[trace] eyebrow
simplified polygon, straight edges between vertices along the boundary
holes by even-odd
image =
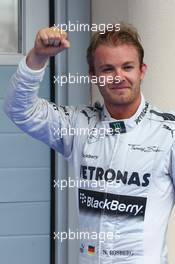
[[[124,63],[123,64],[123,65],[128,64],[134,64],[136,62],[132,61],[128,61]]]
[[[105,64],[98,67],[101,68],[99,69],[106,67],[113,67],[115,65],[109,64]]]
[[[106,64],[99,66],[99,70],[100,69],[107,67],[112,67],[115,65],[111,64]],[[122,64],[123,65],[132,64],[136,63],[133,61],[127,61]]]

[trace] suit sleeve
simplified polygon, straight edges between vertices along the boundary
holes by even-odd
[[[76,111],[74,107],[58,106],[42,98],[39,98],[38,95],[39,85],[43,78],[45,69],[34,71],[27,67],[25,57],[20,63],[16,73],[12,77],[10,81],[4,104],[4,110],[13,123],[14,123],[22,130],[33,137],[43,142],[48,145],[52,148],[58,151],[62,154],[67,158],[71,155],[73,142],[73,136],[71,136],[69,132],[73,125]]]

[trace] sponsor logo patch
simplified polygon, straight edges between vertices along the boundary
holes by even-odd
[[[83,153],[82,156],[83,158],[94,159],[98,159],[98,156],[96,155],[87,154]]]
[[[89,256],[93,256],[95,253],[95,247],[91,245],[89,245],[88,248],[88,254]]]
[[[130,149],[131,150],[135,151],[148,152],[160,152],[162,151],[159,147],[154,145],[152,146],[144,146],[137,144],[128,144],[128,145]]]
[[[145,102],[145,106],[140,114],[136,119],[135,121],[137,125],[140,123],[146,114],[149,106],[149,103],[147,102]]]
[[[84,244],[81,243],[80,248],[80,253],[84,253],[84,248],[85,248]]]
[[[105,212],[105,214],[114,215],[121,215],[135,217],[144,217],[145,213],[146,205],[147,198],[143,197],[133,196],[118,195],[109,193],[98,192],[89,190],[79,189],[79,206],[80,210],[90,211],[96,213],[100,213]]]
[[[151,174],[149,173],[145,173],[142,175],[139,173],[134,171],[132,172],[125,171],[123,172],[119,170],[117,170],[117,171],[112,168],[105,170],[101,167],[89,166],[81,165],[80,172],[80,178],[86,180],[91,180],[100,181],[105,180],[105,182],[110,183],[114,182],[118,183],[122,182],[121,183],[129,185],[134,185],[138,186],[147,187],[149,184],[149,180],[151,176]]]
[[[114,135],[115,134],[122,133],[126,133],[126,129],[125,124],[123,121],[116,121],[118,122],[113,122],[109,123],[109,126],[112,130],[112,134]]]

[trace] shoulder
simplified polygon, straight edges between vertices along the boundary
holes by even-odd
[[[171,111],[161,110],[160,108],[153,106],[151,106],[149,112],[149,118],[151,123],[159,133],[163,132],[164,136],[166,135],[164,134],[165,132],[167,136],[168,134],[168,138],[170,137],[174,142],[175,138],[175,111]]]
[[[96,123],[97,121],[101,119],[101,115],[103,107],[98,103],[95,103],[93,106],[87,105],[70,106],[64,105],[58,105],[52,102],[49,102],[49,107],[53,109],[51,110],[55,113],[57,113],[58,117],[64,120],[69,120],[70,123],[74,124],[78,122],[80,124],[88,126],[88,125]]]
[[[93,106],[89,105],[84,105],[78,106],[76,112],[77,110],[78,118],[79,118],[83,120],[87,121],[88,125],[89,124],[93,121],[91,120],[96,120],[96,121],[101,119],[101,115],[103,108],[100,103],[96,102]]]
[[[169,123],[173,125],[175,125],[175,111],[171,111],[161,110],[160,108],[153,106],[151,106],[150,109],[150,117],[151,119],[156,121],[159,122]]]

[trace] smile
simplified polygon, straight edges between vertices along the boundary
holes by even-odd
[[[130,87],[126,86],[113,86],[115,87],[111,87],[110,89],[115,90],[119,90],[128,89]]]

